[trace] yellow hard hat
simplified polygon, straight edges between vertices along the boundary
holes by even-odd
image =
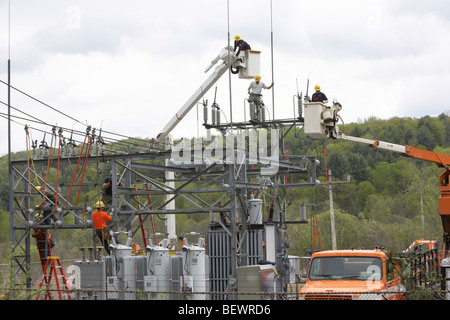
[[[42,186],[36,186],[35,190],[37,194],[40,194],[44,192],[44,187]]]
[[[319,85],[316,85],[315,87],[315,91],[320,91],[321,89]]]
[[[101,201],[97,201],[95,205],[96,208],[103,208],[105,206],[103,202]]]
[[[234,39],[237,41],[241,40],[241,39],[240,35],[235,35]]]
[[[257,75],[254,77],[255,81],[260,81],[262,79],[261,75]]]

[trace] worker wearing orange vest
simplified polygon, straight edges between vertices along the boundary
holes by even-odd
[[[96,233],[102,243],[107,253],[110,254],[109,244],[108,242],[109,238],[109,233],[108,228],[106,224],[112,220],[111,216],[103,210],[104,204],[102,201],[98,201],[95,205],[98,211],[93,212],[92,215],[93,222]]]

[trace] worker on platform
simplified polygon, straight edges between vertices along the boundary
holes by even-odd
[[[37,186],[35,192],[42,195],[42,200],[35,207],[35,220],[37,224],[46,225],[51,225],[52,221],[56,221],[56,218],[54,214],[55,195],[49,191],[44,191],[44,188],[41,186]],[[40,253],[42,265],[45,266],[46,261],[48,256],[52,256],[51,249],[55,246],[55,242],[50,232],[48,232],[48,229],[35,229],[35,231],[31,236],[36,239]]]
[[[262,100],[262,89],[270,89],[273,87],[274,83],[268,86],[260,80],[262,79],[261,75],[257,75],[254,77],[254,81],[251,82],[248,88],[248,93],[250,96],[248,100],[251,106],[250,111],[250,121],[258,121],[258,115],[260,114],[261,110],[264,106],[264,102]],[[252,110],[252,104],[254,104],[255,110]]]
[[[312,97],[312,102],[315,102],[328,103],[328,99],[324,93],[322,92],[321,91],[321,87],[318,85],[316,85],[315,88],[315,92]]]
[[[261,81],[262,77],[261,75],[257,75],[254,77],[254,81],[251,82],[248,89],[248,93],[251,94],[262,96],[262,94],[261,93],[263,88],[266,89],[270,89],[272,88],[274,84],[272,82],[272,84],[268,86],[263,82]]]
[[[96,211],[92,213],[92,218],[96,234],[100,240],[104,247],[108,255],[110,254],[109,243],[108,241],[110,237],[109,231],[107,225],[107,223],[111,221],[112,217],[106,213],[103,209],[105,205],[100,199],[95,205]]]
[[[44,194],[44,189],[41,185],[36,187],[36,192],[42,195],[42,199],[39,204],[35,206],[35,216],[37,220],[42,221],[44,225],[51,225],[52,221],[56,221],[56,218],[53,213],[53,210],[56,199],[54,194],[46,189]]]
[[[105,178],[102,185],[103,192],[102,195],[102,199],[104,203],[104,204],[109,205],[112,203],[112,170],[109,177]],[[118,186],[123,187],[124,187],[124,184],[122,182],[118,182]],[[119,172],[117,172],[117,176],[119,176]]]
[[[240,35],[236,35],[234,38],[234,50],[235,54],[234,58],[238,57],[241,52],[242,51],[246,51],[251,50],[251,46],[245,41],[242,39],[241,39]]]

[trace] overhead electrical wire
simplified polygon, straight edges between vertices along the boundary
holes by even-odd
[[[109,131],[104,130],[100,127],[99,133],[103,142],[114,144],[118,146],[122,146],[126,148],[133,148],[148,151],[149,149],[149,139],[145,139],[133,137]],[[79,135],[84,136],[86,132],[79,131],[72,129],[49,123],[19,109],[15,107],[11,106],[7,103],[0,101],[0,103],[30,118],[27,118],[10,115],[17,119],[34,122],[34,123],[47,126],[58,127],[64,130],[64,131]],[[90,126],[59,110],[23,91],[10,85],[10,88],[18,92],[52,110],[80,124],[89,128]],[[30,126],[30,128],[46,133],[51,133],[43,130]],[[0,79],[0,83],[7,85],[9,84]],[[124,138],[133,141],[131,142],[123,141]],[[0,113],[0,117],[5,117],[6,114]],[[115,150],[109,150],[107,151],[119,152]],[[71,140],[81,143],[81,141]],[[8,119],[7,114],[6,117]]]
[[[65,128],[61,126],[50,124],[43,121],[39,119],[22,112],[28,116],[32,117],[32,119],[11,115],[12,118],[14,118],[27,121],[32,122],[39,124],[44,125],[47,127],[57,127],[63,129],[63,130],[77,135],[84,136],[86,132],[78,131],[73,129]],[[41,129],[37,127],[29,126],[30,129],[35,129],[33,130],[39,131],[45,134],[51,134],[51,132],[46,130]],[[113,143],[121,143],[120,140],[106,137],[102,137],[104,141],[105,139]],[[0,112],[0,116],[7,119],[7,115],[3,113]],[[78,143],[82,142],[80,140],[72,139],[74,142],[78,142]],[[24,124],[20,123],[17,121],[11,120],[23,126],[25,126]],[[16,108],[13,109],[18,110],[20,113],[21,111]],[[0,101],[0,103],[4,104],[4,103]]]
[[[12,106],[9,106],[10,108],[15,110],[33,119],[37,122],[41,123],[42,124],[46,124],[43,121],[27,113],[16,108]],[[8,106],[8,104],[2,101],[0,101],[0,103],[6,106]]]
[[[102,135],[101,137],[104,142],[114,144],[117,146],[132,147],[138,149],[147,151],[149,149],[147,141],[142,139],[134,138],[137,142],[142,142],[140,143],[130,142],[126,142],[122,140],[107,136]],[[47,127],[57,127],[62,129],[65,131],[75,135],[84,136],[85,132],[63,127],[62,126],[50,124],[43,121],[34,117],[32,119],[11,115],[12,118],[33,122],[41,125],[45,125]],[[46,130],[40,129],[37,127],[29,126],[30,128],[43,133],[46,134],[46,133],[51,134],[51,132]],[[7,119],[7,115],[0,112],[0,116]],[[80,143],[83,141],[75,139],[70,139],[75,142]],[[102,133],[115,134],[106,131],[102,131]],[[23,126],[25,125],[17,121],[13,121]],[[117,136],[121,136],[123,135],[114,134]],[[131,139],[130,137],[122,136]],[[25,114],[29,116],[31,115]]]
[[[76,119],[70,116],[65,113],[60,111],[53,107],[30,95],[13,86],[10,86],[10,88],[15,90],[20,93],[28,97],[45,106],[75,121],[84,125],[86,125]],[[6,85],[8,85],[9,84],[0,79],[0,82]]]
[[[88,125],[84,124],[84,123],[61,111],[40,100],[21,90],[13,86],[11,86],[11,88],[22,94],[39,103],[49,108],[54,111],[59,113],[70,119],[87,127]],[[114,135],[119,136],[123,138],[135,140],[140,141],[146,141],[143,139],[128,136],[121,134],[103,130],[103,132]],[[11,108],[27,115],[36,119],[38,119],[18,109],[11,106]],[[0,79],[0,83],[2,83],[6,85],[8,85],[6,82]],[[49,125],[51,125],[41,120],[40,120],[43,124]],[[5,103],[0,101],[3,104],[7,106],[9,105]]]

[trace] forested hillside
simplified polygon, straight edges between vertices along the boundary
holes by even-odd
[[[377,150],[358,143],[336,140],[314,140],[306,136],[299,128],[289,131],[285,138],[286,150],[292,155],[315,155],[320,161],[318,179],[322,182],[326,182],[326,169],[331,170],[332,180],[345,182],[333,186],[333,191],[338,249],[363,247],[371,248],[375,245],[381,245],[392,251],[401,251],[408,247],[411,242],[419,238],[442,239],[442,230],[438,209],[439,186],[438,178],[443,169],[433,164],[400,156],[390,152]],[[450,117],[444,113],[437,117],[409,118],[393,118],[389,120],[368,119],[361,123],[353,123],[341,125],[341,130],[348,135],[376,139],[399,144],[405,144],[450,155]],[[287,220],[299,220],[300,204],[307,204],[307,214],[308,224],[291,224],[286,233],[291,244],[289,255],[303,255],[308,251],[314,249],[331,249],[329,191],[324,185],[315,188],[288,190],[289,203]],[[0,260],[6,259],[8,249],[9,233],[7,156],[0,158],[0,241],[1,245]],[[59,256],[78,257],[78,247],[92,243],[93,236],[91,230],[66,230],[56,231],[57,249]],[[209,215],[183,215],[177,216],[177,233],[196,231],[204,232],[209,221]],[[313,230],[312,215],[314,207],[318,224],[318,234]],[[158,231],[165,233],[164,221],[156,220]],[[95,169],[87,172],[92,180],[96,182]],[[89,194],[83,194],[82,198],[91,198],[96,190],[91,190]],[[182,201],[177,201],[177,208],[182,208],[187,204]],[[104,173],[110,170],[107,164],[102,169]],[[24,154],[16,154],[12,156],[23,158]],[[351,181],[346,181],[349,174]]]
[[[290,154],[314,154],[321,160],[320,181],[326,181],[325,170],[325,159],[328,169],[332,171],[332,181],[346,181],[349,174],[351,182],[334,185],[333,191],[338,249],[363,247],[370,248],[376,245],[381,245],[392,251],[400,251],[406,249],[413,240],[423,238],[442,240],[442,229],[438,209],[439,188],[438,179],[443,170],[434,164],[401,156],[394,153],[374,149],[362,144],[347,141],[313,140],[306,137],[300,132],[294,132],[286,139]],[[341,125],[341,130],[347,135],[379,140],[431,150],[445,154],[450,154],[450,118],[445,113],[435,117],[424,117],[419,119],[405,118],[393,118],[387,121],[371,118],[362,123]],[[329,195],[327,188],[321,186],[313,190],[297,190],[292,193],[292,202],[315,203],[322,249],[331,249]],[[310,223],[307,227],[303,226],[294,226],[289,234],[293,251],[300,252],[314,247],[318,248],[319,240]],[[298,211],[289,213],[294,218]]]

